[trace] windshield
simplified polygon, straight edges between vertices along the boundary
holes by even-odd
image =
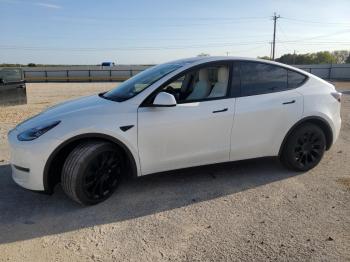
[[[162,64],[157,66],[152,67],[138,74],[124,82],[120,85],[104,94],[103,93],[103,97],[112,100],[120,102],[131,98],[135,96],[147,88],[154,83],[168,74],[176,70],[182,66],[181,64]]]

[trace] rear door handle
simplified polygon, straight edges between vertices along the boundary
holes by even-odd
[[[281,103],[284,105],[291,104],[295,103],[295,100],[291,100],[291,101]]]
[[[217,110],[216,110],[211,113],[217,113],[224,112],[228,111],[228,108],[223,108],[225,109]]]

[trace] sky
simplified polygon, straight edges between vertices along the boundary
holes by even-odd
[[[1,20],[0,63],[84,64],[99,64],[104,61],[112,61],[118,64],[153,64],[181,58],[197,56],[202,53],[213,55],[224,55],[253,57],[270,55],[273,27],[272,17],[275,11],[280,17],[277,21],[276,57],[286,53],[304,53],[328,50],[350,50],[350,0],[323,1],[319,0],[247,0],[241,1],[227,0],[108,0],[0,0]]]

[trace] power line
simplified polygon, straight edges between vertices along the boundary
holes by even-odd
[[[254,48],[251,47],[247,50],[252,50],[256,48],[256,45],[265,46],[269,43],[268,40],[264,40],[243,42],[228,42],[234,39],[219,37],[205,37],[206,41],[207,44],[195,43],[192,38],[192,42],[187,45],[179,45],[139,46],[100,47],[63,47],[37,46],[0,45],[0,49],[5,50],[43,51],[61,51],[84,52],[114,51],[118,50],[122,51],[153,50],[190,49],[201,48],[243,46],[254,46]],[[276,44],[293,44],[303,43],[303,45],[322,45],[329,44],[348,45],[350,42],[342,41],[311,41],[313,40],[339,34],[350,32],[350,29],[338,31],[330,34],[316,36],[292,40],[289,39],[281,28],[280,23],[276,23],[278,19],[281,18],[292,21],[301,21],[311,23],[324,23],[314,21],[304,20],[282,17],[274,13],[273,19],[274,23],[273,41],[271,43],[271,52],[270,56],[275,59]],[[222,18],[222,20],[227,21],[254,19],[263,19],[260,17],[248,17],[244,18],[234,18],[230,19],[226,18]],[[183,40],[188,40],[188,38],[178,38],[162,38],[158,39],[177,41]],[[286,40],[282,41],[277,35],[277,26]],[[224,39],[227,41],[223,42],[207,41],[209,39],[217,40]],[[209,21],[217,18],[203,18],[203,20]],[[128,40],[121,38],[114,38],[119,41]],[[101,38],[101,40],[105,41],[109,38]],[[157,38],[148,38],[153,40],[157,40]],[[141,20],[144,18],[136,19],[134,20]],[[139,40],[139,38],[134,38],[135,40]],[[250,37],[257,37],[256,36],[248,36]]]
[[[298,43],[311,42],[308,40],[313,40],[327,37],[335,35],[344,34],[350,32],[350,29],[333,32],[328,34],[313,36],[305,38],[293,39],[288,38],[280,23],[277,23],[277,29],[281,32],[285,39],[284,41],[276,36],[277,40],[276,43]],[[205,36],[206,43],[221,46],[219,45],[226,44],[239,45],[243,44],[242,42],[235,42],[230,40],[238,39],[242,39],[240,40],[256,37],[267,36],[267,34],[260,34],[258,35],[249,35],[242,37],[235,37],[209,36]],[[178,41],[189,40],[188,38],[179,37],[169,38],[144,38],[143,36],[142,40],[152,40],[156,41],[167,40],[174,42],[174,41]],[[140,40],[140,38],[134,37],[130,37],[126,38],[125,39],[123,35],[122,38],[116,37],[117,38],[111,37],[104,37],[99,40],[105,42],[109,40],[121,41],[132,40]],[[269,41],[266,39],[262,40],[256,41],[248,41],[244,43],[244,45],[255,44],[264,42],[268,43]],[[197,38],[193,38],[190,45],[203,43],[203,39]],[[31,48],[50,48],[54,49],[54,47],[42,47],[28,47]],[[3,45],[1,46],[7,48],[13,45]],[[215,41],[213,40],[227,40],[226,42]],[[334,41],[334,43],[344,43],[342,42]],[[28,48],[21,46],[17,49],[24,48]],[[61,35],[56,37],[61,38]],[[208,40],[212,40],[214,41],[206,41]],[[141,48],[145,48],[142,45]],[[313,42],[314,43],[320,43],[318,42]]]
[[[308,20],[292,18],[284,17],[279,17],[286,20],[294,21],[302,23],[319,24],[321,24],[326,25],[324,24],[333,25],[349,25],[350,27],[350,23],[348,22],[330,22],[320,21]]]
[[[285,41],[282,40],[277,36],[276,35],[277,43],[280,43],[287,51],[288,49],[289,48],[285,45]]]
[[[304,38],[292,40],[286,36],[285,32],[282,28],[282,26],[278,22],[277,27],[284,37],[286,41],[281,40],[280,38],[276,36],[277,40],[277,43],[279,43],[283,45],[287,50],[288,48],[284,45],[287,44],[295,44],[302,43],[305,45],[317,45],[332,44],[336,44],[340,45],[344,44],[348,44],[348,42],[344,41],[311,41],[309,40],[313,40],[327,37],[346,33],[350,32],[350,29],[342,30],[327,34],[315,36]]]
[[[287,41],[289,38],[289,36],[288,38],[285,32],[282,28],[280,24],[281,23],[277,24],[277,27]]]
[[[336,31],[336,32],[328,34],[315,36],[311,37],[304,38],[293,40],[288,41],[290,42],[304,42],[304,41],[317,39],[331,36],[336,35],[343,34],[349,32],[350,32],[350,29],[348,29],[346,30]]]
[[[260,44],[250,48],[246,49],[242,49],[234,51],[229,52],[231,53],[244,52],[245,52],[253,50],[260,49],[263,47],[266,47],[266,43],[262,44]]]
[[[102,51],[125,50],[150,50],[173,49],[185,49],[190,48],[213,47],[225,47],[234,45],[239,46],[249,45],[256,44],[265,44],[265,41],[258,41],[254,42],[246,42],[230,43],[224,42],[226,43],[216,43],[205,45],[198,45],[176,46],[139,46],[129,47],[131,46],[125,47],[104,47],[100,48],[90,47],[67,47],[59,48],[55,47],[35,46],[28,46],[6,45],[0,45],[0,49],[15,50],[20,50],[43,51],[53,51],[51,50],[58,51]]]
[[[289,40],[288,39],[288,38],[282,29],[280,25],[281,24],[277,24],[277,26],[279,30],[282,34],[285,39],[285,41],[281,40],[280,38],[276,36],[276,37],[278,41],[278,42],[282,43],[283,47],[287,50],[288,50],[288,46],[285,45],[284,42]]]
[[[104,51],[127,50],[159,50],[166,49],[164,50],[171,49],[187,49],[209,47],[246,46],[257,45],[262,45],[266,46],[269,42],[261,41],[254,42],[250,42],[228,43],[229,42],[223,43],[216,43],[205,45],[197,45],[175,46],[137,46],[129,47],[131,46],[125,47],[103,47],[99,48],[95,47],[66,47],[58,48],[60,47],[38,46],[28,46],[6,45],[0,45],[0,49],[5,50],[19,50],[42,51],[88,51],[86,52],[93,51]],[[303,44],[310,45],[336,44],[340,44],[349,45],[350,41],[317,41],[319,42],[313,41],[308,42],[303,42]],[[284,41],[280,40],[276,37],[278,41],[275,42],[283,44],[287,43],[292,44],[298,44],[298,41]]]
[[[338,45],[344,45],[349,46],[350,44],[350,42],[304,42],[303,45],[331,45],[329,44],[333,45],[335,44]],[[300,43],[292,42],[285,42],[283,43],[288,43],[292,45],[296,45]]]
[[[275,37],[279,40],[275,42],[278,43],[297,43],[297,44],[301,42],[302,44],[307,43],[335,43],[333,44],[341,43],[339,44],[344,43],[344,44],[346,43],[350,43],[350,40],[340,41],[327,41],[329,40],[321,41],[312,41],[312,39],[309,40],[311,41],[303,40],[280,40],[280,39],[276,37],[278,36]]]
[[[118,22],[118,26],[123,21],[123,26],[128,27],[140,27],[140,22],[145,23],[152,24],[152,26],[163,27],[177,27],[200,26],[223,25],[230,25],[238,23],[246,23],[250,21],[262,20],[266,20],[267,17],[253,17],[223,18],[219,18],[185,19],[181,19],[180,17],[175,20],[175,18],[171,19],[172,18],[131,18],[127,19],[115,18],[87,18],[82,17],[78,18],[64,17],[53,17],[53,19],[62,23],[68,23],[78,25],[84,25],[88,24],[94,26],[108,22],[110,26],[110,24],[114,22]]]
[[[139,40],[145,41],[149,40],[156,41],[180,41],[189,40],[189,37],[164,37],[159,38],[155,37],[130,37],[126,36],[116,37],[106,37],[104,36],[98,39],[105,41],[133,41],[131,40],[141,41]],[[192,37],[192,40],[197,40],[203,42],[209,40],[229,40],[240,39],[238,40],[246,39],[266,37],[270,36],[270,34],[258,34],[254,35],[246,35],[241,37],[235,36],[221,36],[223,35],[215,36],[205,36],[195,37],[197,36]],[[75,36],[71,35],[50,35],[46,36],[40,35],[29,35],[32,37],[38,38],[53,39],[69,39],[74,40]],[[95,39],[99,36],[83,35],[84,39]],[[30,36],[28,35],[19,35],[19,38],[27,39]]]
[[[93,22],[98,21],[102,22],[105,21],[144,21],[142,20],[151,21],[159,21],[163,20],[168,21],[180,21],[178,20],[185,21],[216,21],[220,20],[225,21],[230,21],[249,20],[253,20],[266,19],[270,17],[264,16],[259,16],[261,17],[256,16],[240,17],[188,17],[120,17],[122,16],[114,17],[98,17],[94,16],[74,18],[70,17],[62,16],[56,16],[53,18],[57,20],[70,21],[76,20],[79,21],[89,21]]]

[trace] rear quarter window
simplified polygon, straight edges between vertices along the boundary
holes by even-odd
[[[288,88],[291,89],[296,88],[303,84],[307,77],[300,73],[294,71],[288,70]]]

